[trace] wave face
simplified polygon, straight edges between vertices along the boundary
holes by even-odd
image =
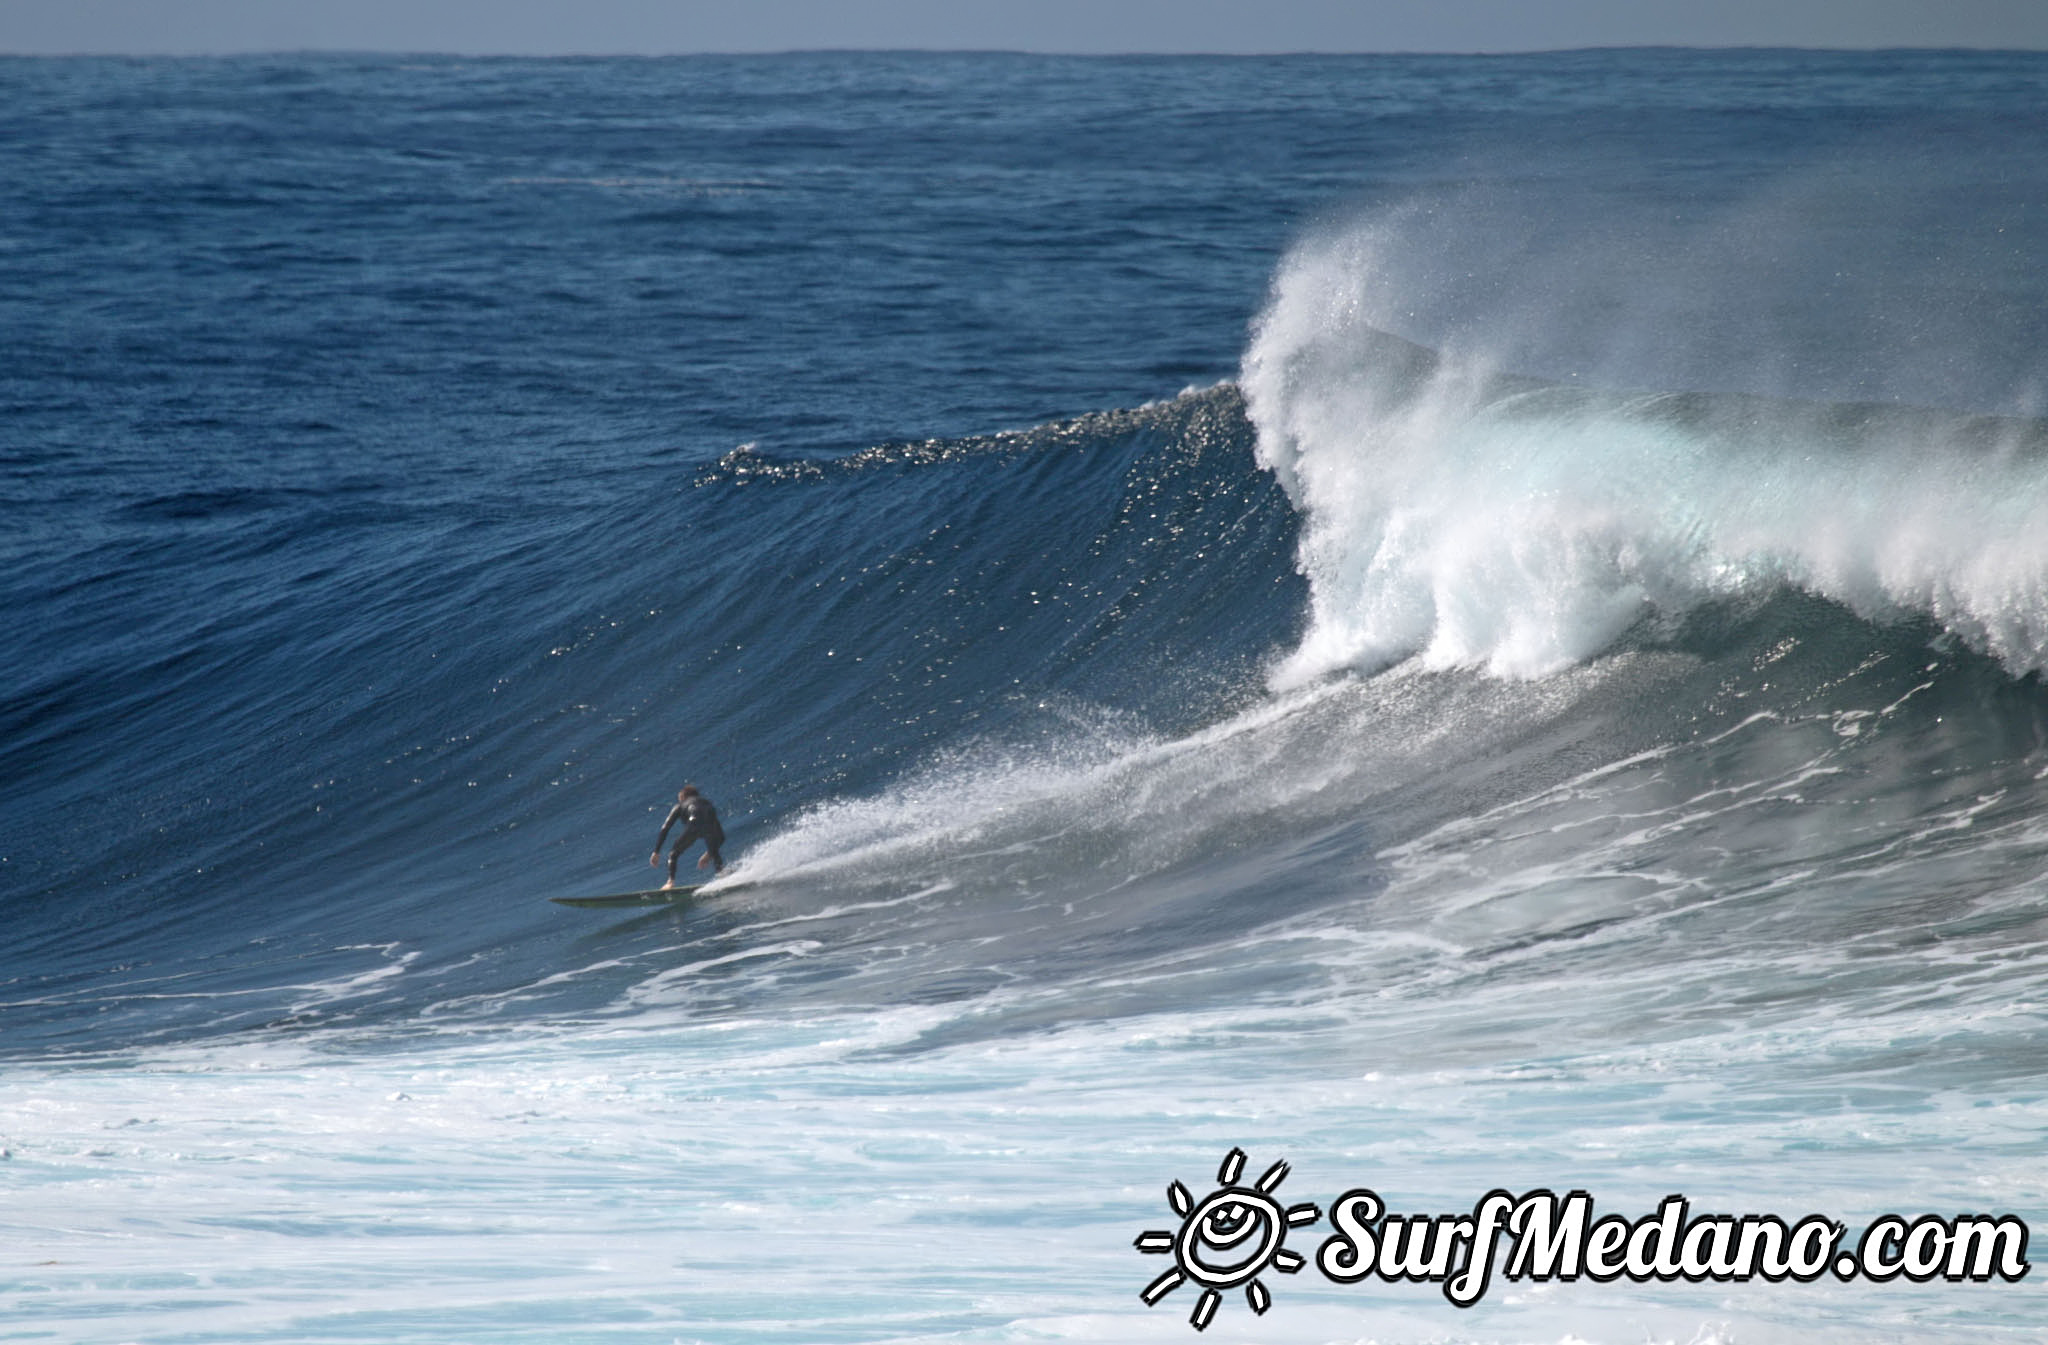
[[[2048,1228],[2039,1170],[2048,969],[2042,324],[2048,321],[2048,58],[2004,54],[1590,52],[1526,58],[1131,60],[828,55],[663,61],[0,61],[22,136],[0,137],[0,471],[0,601],[13,625],[0,698],[0,1308],[59,1339],[925,1341],[1186,1338],[1190,1294],[1150,1308],[1133,1242],[1233,1147],[1292,1164],[1290,1200],[1372,1185],[1404,1209],[1465,1210],[1489,1188],[1583,1190],[1630,1217],[1683,1190],[1701,1209],[1842,1217],[2008,1209]],[[1458,1313],[1430,1285],[1341,1285],[1282,1276],[1260,1338],[1300,1341],[2037,1339],[2040,1277],[2017,1284],[1558,1284]],[[658,821],[686,779],[720,804],[737,883],[674,909],[571,911],[546,898],[639,888]]]
[[[111,885],[74,859],[32,854],[12,861],[38,881],[22,898],[45,916],[16,946],[16,1031],[171,1033],[370,1015],[383,1020],[548,980],[560,948],[543,936],[546,895],[646,884],[632,868],[682,772],[722,799],[749,873],[806,844],[775,836],[788,816],[940,759],[977,758],[997,791],[1031,793],[1027,757],[1106,761],[1123,745],[1197,726],[1249,693],[1271,648],[1295,632],[1294,514],[1254,464],[1239,398],[1221,388],[1149,407],[996,436],[888,446],[825,462],[736,449],[654,501],[604,520],[534,526],[522,512],[469,528],[455,574],[442,550],[380,545],[344,584],[292,602],[252,585],[213,629],[177,633],[145,704],[111,651],[96,668],[48,675],[12,700],[12,758],[25,773],[71,752],[38,801],[53,827],[98,825],[113,797],[214,796],[196,836],[145,849]],[[393,524],[379,511],[338,532],[326,501],[271,503],[229,523],[260,556],[284,548],[308,571]],[[869,847],[906,827],[944,832],[960,821],[960,799],[900,798],[827,848]],[[165,944],[203,949],[212,969],[109,978],[106,970]],[[150,753],[71,747],[115,715]],[[157,562],[166,589],[219,565],[211,536],[185,561]],[[616,538],[679,530],[687,544],[620,553]],[[288,761],[289,792],[264,785],[264,761]],[[584,614],[566,621],[554,610],[568,584]],[[594,866],[583,845],[602,833],[614,855]],[[150,514],[141,526],[184,533],[182,518]],[[73,913],[106,931],[81,941]],[[190,744],[186,726],[203,720],[213,736]]]

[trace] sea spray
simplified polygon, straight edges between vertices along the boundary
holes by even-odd
[[[1482,351],[1429,352],[1376,326],[1400,303],[1400,281],[1377,251],[1379,232],[1363,227],[1307,240],[1282,264],[1244,360],[1242,382],[1262,464],[1273,471],[1304,516],[1298,564],[1311,583],[1310,629],[1273,679],[1286,687],[1343,666],[1371,670],[1414,656],[1430,667],[1475,667],[1506,677],[1540,677],[1605,650],[1637,622],[1676,619],[1703,602],[1793,584],[1876,620],[1928,616],[2021,673],[2048,667],[2048,434],[2039,422],[1670,392],[1594,393],[1506,374]]]

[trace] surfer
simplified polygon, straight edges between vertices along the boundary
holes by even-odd
[[[674,888],[678,860],[682,852],[698,839],[705,841],[705,854],[699,858],[698,868],[712,865],[719,873],[724,868],[720,850],[725,838],[715,807],[694,785],[686,784],[679,792],[677,801],[662,825],[655,849],[650,858],[650,865],[658,867],[661,861],[661,848],[671,826],[680,821],[683,825],[668,856],[668,879],[663,888]]]

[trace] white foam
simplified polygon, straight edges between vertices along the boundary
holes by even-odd
[[[1296,837],[1356,815],[1372,801],[1451,761],[1481,756],[1499,738],[1572,706],[1593,684],[1646,668],[1645,660],[1619,659],[1544,683],[1507,685],[1409,667],[1372,680],[1334,679],[1286,691],[1192,734],[1168,738],[1092,721],[1036,747],[988,746],[947,753],[874,794],[834,799],[815,807],[749,851],[744,878],[801,885],[806,879],[904,881],[938,891],[958,882],[984,892],[1080,869],[1087,877],[1068,886],[1095,891],[1197,860],[1215,860],[1249,837],[1275,826]]]
[[[1539,677],[1598,653],[1646,612],[1678,613],[1705,599],[1792,582],[1878,620],[1922,612],[2020,671],[2048,668],[2048,468],[2017,446],[2022,427],[2007,426],[2004,438],[1958,419],[1872,417],[1863,429],[1821,428],[1818,408],[1781,407],[1746,424],[1681,422],[1652,397],[1634,401],[1505,388],[1483,350],[1452,350],[1433,363],[1384,334],[1403,298],[1371,226],[1307,241],[1284,260],[1243,362],[1242,381],[1261,457],[1305,516],[1298,561],[1311,582],[1311,628],[1274,680],[1286,687],[1339,667],[1376,668],[1414,656],[1430,667],[1476,667],[1504,677]]]
[[[492,1038],[446,1038],[373,1051],[344,1033],[165,1049],[128,1059],[14,1067],[0,1102],[10,1195],[0,1227],[12,1256],[0,1275],[19,1328],[66,1339],[197,1338],[251,1342],[384,1338],[536,1341],[614,1329],[659,1339],[1091,1340],[1188,1339],[1189,1289],[1149,1308],[1137,1296],[1159,1267],[1130,1246],[1139,1230],[1170,1224],[1169,1180],[1206,1189],[1223,1153],[1242,1144],[1256,1163],[1291,1160],[1285,1196],[1324,1205],[1347,1186],[1369,1183],[1404,1210],[1465,1209],[1491,1186],[1584,1185],[1607,1211],[1646,1212],[1674,1185],[1716,1207],[1868,1216],[1886,1208],[1968,1209],[2034,1194],[2041,1103],[1845,1109],[1840,1100],[1756,1095],[1758,1060],[1793,1066],[1863,1030],[1853,1019],[1815,1018],[1797,1031],[1700,1029],[1686,1041],[1559,1051],[1539,1061],[1449,1059],[1415,1021],[1414,1001],[1399,995],[1351,997],[1337,1020],[1305,1026],[1299,1006],[1230,1006],[893,1054],[948,1017],[938,1008],[695,1023],[675,1014],[600,1025],[528,1025]],[[1483,1312],[1458,1312],[1430,1285],[1342,1287],[1309,1273],[1273,1279],[1274,1311],[1257,1320],[1236,1296],[1217,1319],[1225,1335],[1300,1342],[1371,1338],[1494,1341],[1855,1340],[1908,1335],[1918,1312],[1982,1339],[2028,1339],[2037,1296],[2023,1286],[1775,1286],[1497,1285]],[[1565,987],[1582,1008],[1623,1007],[1646,985]],[[1477,1017],[1515,999],[1472,977]],[[1297,1237],[1306,1252],[1328,1231],[1322,1223]]]

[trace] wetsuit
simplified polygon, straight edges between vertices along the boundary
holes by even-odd
[[[725,838],[715,807],[708,799],[700,795],[694,795],[688,799],[677,803],[664,821],[655,849],[657,854],[672,825],[680,820],[684,824],[668,857],[669,878],[673,880],[681,853],[697,840],[702,839],[715,870],[722,871],[723,865],[720,849]]]

